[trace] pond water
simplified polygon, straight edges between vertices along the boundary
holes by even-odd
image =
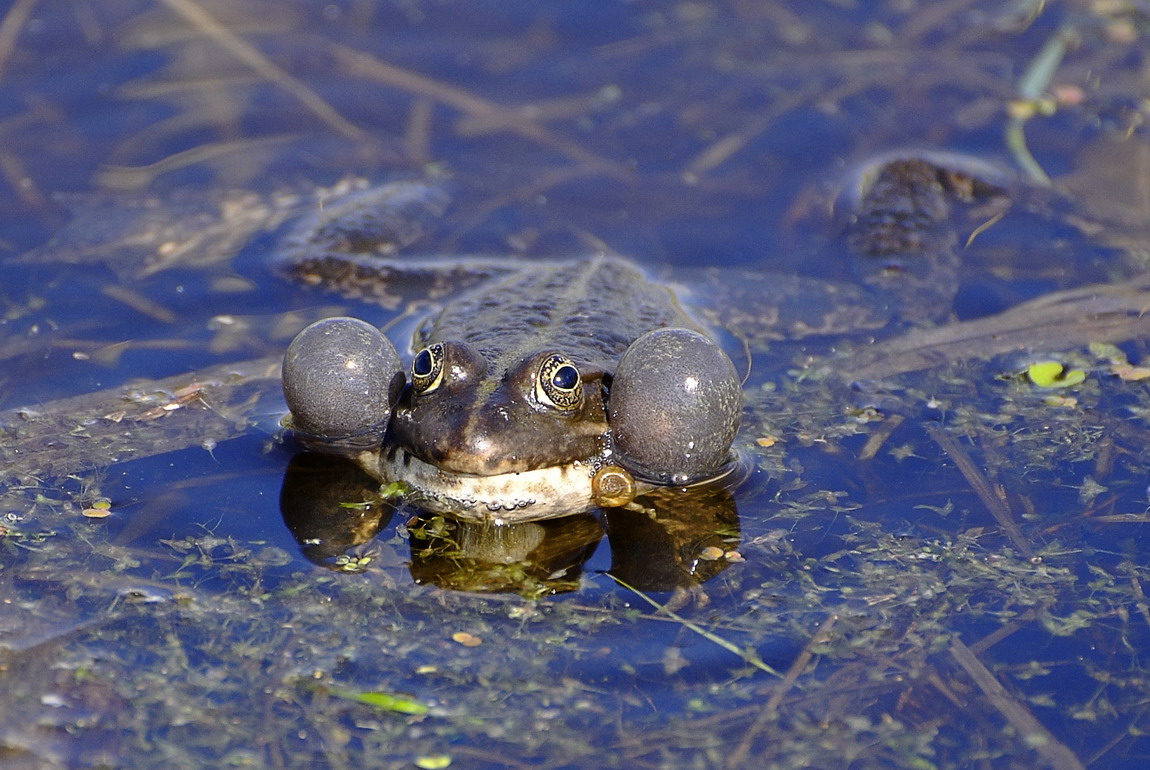
[[[503,3],[243,0],[14,0],[0,22],[0,470],[0,765],[15,767],[1146,767],[1150,678],[1140,672],[1150,633],[1146,385],[1150,160],[1145,3],[1035,0]],[[741,484],[691,497],[668,491],[668,521],[630,510],[599,511],[515,530],[479,531],[389,500],[357,470],[304,453],[282,432],[278,358],[307,322],[339,313],[366,318],[404,342],[425,304],[384,306],[289,283],[269,269],[286,232],[336,185],[441,177],[454,198],[426,253],[554,258],[611,251],[681,281],[723,321],[733,357],[746,373]],[[900,301],[860,288],[874,277],[848,246],[850,178],[874,160],[947,153],[1007,170],[1010,205],[957,207],[945,230],[963,265],[953,286]],[[775,307],[802,314],[818,335],[766,320]],[[712,277],[748,275],[739,294]],[[1046,381],[1038,362],[1062,364],[1062,375]]]

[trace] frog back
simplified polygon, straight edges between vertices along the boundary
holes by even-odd
[[[499,370],[535,351],[549,349],[561,352],[582,366],[611,371],[630,343],[647,331],[667,327],[683,327],[697,330],[701,329],[683,310],[669,288],[649,281],[637,267],[612,257],[598,257],[566,263],[546,263],[525,269],[492,286],[485,286],[454,300],[438,314],[426,321],[416,333],[414,346],[417,350],[435,341],[454,340],[468,343]]]

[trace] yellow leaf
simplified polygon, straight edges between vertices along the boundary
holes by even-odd
[[[1040,387],[1047,388],[1055,388],[1070,387],[1082,383],[1086,377],[1084,370],[1074,369],[1067,371],[1061,363],[1054,361],[1042,361],[1030,365],[1027,370],[1027,375],[1031,382]]]
[[[482,639],[467,632],[457,632],[451,637],[454,641],[464,646],[471,647],[475,647],[482,644]]]

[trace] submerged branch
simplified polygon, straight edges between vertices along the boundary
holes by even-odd
[[[394,87],[412,94],[447,106],[464,114],[467,123],[478,123],[490,126],[503,126],[505,130],[535,144],[556,150],[574,162],[615,178],[628,178],[630,174],[624,166],[590,151],[558,134],[514,108],[508,108],[483,98],[465,89],[389,63],[364,52],[335,43],[329,50],[340,61],[350,74]]]
[[[38,408],[26,407],[0,412],[0,482],[12,485],[39,484],[42,479],[63,477],[92,468],[157,455],[199,445],[211,445],[242,435],[250,427],[257,403],[263,395],[278,394],[281,357],[277,355],[219,366],[158,380],[139,381],[117,388],[56,400]]]
[[[1150,336],[1150,274],[1143,274],[1121,284],[1101,284],[1050,293],[992,316],[928,329],[916,330],[859,351],[849,364],[839,369],[854,380],[877,380],[965,359],[988,358],[1005,353],[1029,350],[1064,351],[1096,342],[1118,342]]]
[[[1014,514],[1003,495],[1000,487],[993,485],[967,452],[948,434],[936,423],[926,422],[922,427],[935,442],[956,465],[973,490],[1021,553],[1027,557],[1032,557],[1034,553],[1032,547],[1015,519]]]
[[[838,615],[830,615],[823,623],[808,639],[802,650],[785,673],[783,680],[774,690],[754,722],[744,735],[739,745],[727,758],[726,767],[734,768],[745,767],[754,743],[770,723],[778,717],[779,707],[785,697],[795,686],[800,675],[805,671],[815,655],[815,648],[828,640],[834,626],[838,619]]]
[[[262,77],[295,96],[310,112],[334,130],[350,139],[359,139],[367,133],[343,116],[308,85],[286,72],[253,46],[218,21],[193,0],[160,0],[164,5],[187,21]]]
[[[1072,751],[1049,731],[1020,700],[1012,696],[994,675],[962,641],[955,637],[950,644],[950,655],[966,672],[995,707],[1018,733],[1020,737],[1038,753],[1045,766],[1061,770],[1085,770],[1085,766]]]
[[[2,78],[8,61],[15,48],[16,41],[20,33],[24,29],[30,18],[38,0],[17,0],[0,21],[0,78]]]

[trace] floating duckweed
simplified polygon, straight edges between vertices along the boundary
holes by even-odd
[[[1027,375],[1031,382],[1040,387],[1049,388],[1071,387],[1082,383],[1086,378],[1086,374],[1083,370],[1077,369],[1066,370],[1062,364],[1056,361],[1043,361],[1031,364],[1027,370]]]
[[[88,518],[98,519],[99,518],[108,518],[111,514],[111,502],[106,499],[100,499],[95,501],[89,506],[85,508],[81,511],[82,515]]]
[[[699,554],[699,558],[709,561],[716,561],[724,556],[724,551],[720,548],[713,546],[709,546],[702,549]]]
[[[1117,346],[1110,343],[1102,343],[1096,342],[1088,344],[1088,349],[1093,356],[1106,360],[1109,364],[1125,364],[1129,363],[1126,354]]]
[[[403,481],[395,481],[384,486],[380,491],[380,495],[383,499],[388,500],[402,497],[408,493],[408,487]]]
[[[452,640],[466,647],[476,647],[482,645],[482,639],[479,637],[467,632],[458,632],[452,635]]]
[[[1124,381],[1140,381],[1144,379],[1150,378],[1150,368],[1125,364],[1117,364],[1112,367],[1112,372],[1117,376]]]
[[[359,557],[345,554],[341,554],[334,559],[334,566],[339,570],[345,572],[363,572],[372,561],[372,556],[365,556]]]
[[[870,405],[862,407],[847,409],[847,417],[853,421],[860,424],[865,424],[875,422],[880,422],[885,418],[882,412]]]
[[[1130,363],[1125,353],[1117,346],[1110,343],[1092,343],[1087,347],[1092,355],[1103,360],[1110,365],[1110,371],[1124,381],[1139,381],[1150,377],[1150,367],[1137,366]]]
[[[1037,114],[1038,110],[1035,102],[1020,100],[1012,100],[1007,103],[1007,114],[1012,118],[1019,120],[1028,120],[1032,118]]]

